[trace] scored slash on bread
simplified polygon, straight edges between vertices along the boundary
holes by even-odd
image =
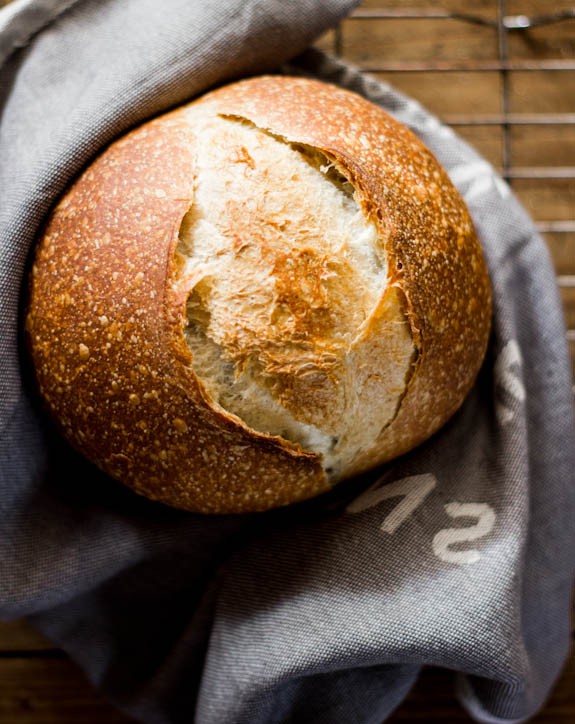
[[[33,269],[26,329],[41,391],[52,414],[70,442],[105,471],[146,496],[191,511],[223,513],[262,510],[309,498],[348,478],[410,450],[433,434],[460,406],[473,383],[486,349],[491,317],[490,287],[482,252],[465,205],[436,159],[410,131],[365,99],[333,86],[307,79],[268,75],[223,87],[178,110],[142,126],[110,146],[78,180],[54,210],[40,242]]]

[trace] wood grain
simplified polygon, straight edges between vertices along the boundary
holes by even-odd
[[[67,659],[19,659],[0,659],[0,724],[104,724],[126,724],[134,721],[116,710],[111,705],[95,692],[78,668]]]
[[[575,232],[559,233],[548,232],[543,234],[545,240],[550,251],[557,274],[566,275],[573,274],[575,270]]]
[[[560,289],[565,311],[566,324],[569,329],[575,329],[575,286],[571,287],[563,286]]]
[[[552,220],[572,220],[575,216],[575,179],[514,179],[512,185],[514,191],[535,221]]]
[[[509,57],[513,59],[526,58],[549,59],[556,59],[571,58],[575,56],[575,19],[555,24],[549,24],[519,32],[510,32],[509,37]],[[523,3],[524,7],[520,14],[533,15],[558,11],[562,9],[573,9],[573,1],[562,4],[554,1],[543,5],[540,0],[538,3],[530,2]]]
[[[451,114],[461,113],[479,115],[501,113],[500,92],[500,76],[496,71],[488,72],[463,71],[459,72],[423,71],[415,71],[407,73],[394,73],[376,72],[374,76],[389,83],[403,92],[418,99],[430,111],[441,117]]]
[[[54,649],[54,645],[34,629],[30,624],[24,621],[7,622],[0,622],[0,652],[27,652],[29,651],[40,652]]]
[[[512,15],[523,14],[530,16],[542,15],[551,12],[556,12],[562,10],[569,10],[573,9],[573,0],[553,0],[552,4],[547,0],[506,0],[505,4],[506,14]],[[490,0],[486,0],[488,3]]]
[[[336,31],[332,29],[322,35],[313,45],[327,53],[335,54],[337,49],[336,40],[337,36]]]
[[[510,128],[511,149],[514,165],[519,166],[545,167],[556,166],[564,167],[568,166],[575,167],[575,124],[571,125],[547,125],[543,126],[529,125],[516,125]]]
[[[359,7],[363,9],[381,9],[416,10],[430,11],[445,10],[453,12],[464,12],[483,17],[494,19],[497,17],[497,3],[493,0],[475,0],[471,3],[467,0],[442,0],[439,2],[436,0],[394,0],[386,3],[385,0],[363,0]]]
[[[575,113],[575,93],[573,89],[575,85],[575,71],[567,70],[542,70],[524,71],[517,70],[509,72],[509,109],[511,113]]]
[[[346,20],[342,24],[342,39],[346,58],[359,66],[373,70],[383,70],[388,62],[409,61],[449,61],[453,63],[464,60],[495,60],[498,52],[496,29],[473,25],[457,20],[410,19],[406,20],[386,19],[365,20],[358,18]]]

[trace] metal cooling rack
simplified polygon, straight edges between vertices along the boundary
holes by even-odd
[[[480,73],[496,71],[499,77],[499,112],[482,114],[467,112],[463,106],[460,112],[442,115],[442,120],[453,127],[496,127],[501,130],[501,156],[498,170],[511,186],[520,178],[541,183],[540,190],[549,181],[560,180],[568,185],[569,218],[536,219],[537,227],[544,236],[552,234],[563,248],[563,256],[571,261],[559,265],[555,254],[556,265],[560,267],[558,281],[563,297],[568,327],[567,335],[573,360],[575,356],[575,166],[550,165],[520,166],[514,163],[512,136],[514,126],[575,126],[575,7],[560,7],[564,0],[534,0],[522,3],[518,0],[487,0],[465,2],[454,0],[432,3],[428,0],[415,0],[407,8],[405,0],[392,7],[383,0],[365,0],[351,15],[337,27],[330,37],[330,48],[336,55],[354,62],[367,72],[393,74],[423,73],[433,71],[447,74],[458,71]],[[374,62],[366,52],[361,63],[347,53],[346,37],[352,34],[354,24],[385,20],[390,28],[395,21],[427,20],[445,22],[445,33],[453,32],[454,20],[478,28],[491,28],[497,39],[497,57],[490,59],[459,58],[432,60],[397,60],[390,54]],[[565,93],[572,93],[571,112],[553,108],[537,113],[513,113],[510,98],[510,78],[513,71],[563,73]],[[567,55],[562,47],[558,58],[537,57],[537,42],[530,41],[534,30],[546,26],[558,27],[567,22],[573,31]],[[513,34],[523,34],[528,44],[533,46],[533,57],[514,58],[509,46]],[[525,9],[525,13],[517,13],[518,8]]]

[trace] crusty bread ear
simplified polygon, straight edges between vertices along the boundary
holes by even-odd
[[[366,217],[350,183],[320,151],[291,144],[238,118],[214,116],[208,104],[195,104],[185,113],[197,140],[194,199],[180,232],[181,282],[189,288],[187,338],[195,372],[214,401],[247,424],[250,428],[299,443],[304,449],[322,456],[322,463],[332,481],[344,476],[360,451],[371,446],[382,428],[394,418],[409,377],[414,353],[409,324],[399,301],[386,307],[386,331],[381,330],[381,299],[386,287],[385,253],[374,222]],[[370,331],[379,324],[376,339]]]
[[[373,104],[349,92],[312,80],[269,76],[226,86],[179,110],[141,127],[110,147],[75,184],[54,211],[39,246],[32,277],[27,329],[42,394],[67,438],[101,468],[145,495],[188,510],[219,513],[261,510],[311,497],[343,479],[404,453],[430,436],[459,408],[479,369],[486,348],[490,319],[490,291],[484,261],[465,205],[430,152],[406,129]]]

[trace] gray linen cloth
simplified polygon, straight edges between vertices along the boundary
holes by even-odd
[[[240,76],[278,69],[351,9],[354,0],[162,0],[18,0],[0,13],[0,526],[0,614],[7,619],[26,616],[73,657],[116,704],[145,722],[379,724],[400,704],[425,664],[453,669],[461,702],[481,722],[515,722],[533,715],[543,703],[566,656],[569,639],[569,596],[575,564],[575,444],[569,367],[560,302],[547,251],[509,189],[482,158],[422,108],[393,89],[315,51],[304,52],[281,71],[313,75],[362,93],[410,126],[437,155],[467,200],[489,262],[495,299],[494,326],[487,360],[475,387],[462,409],[431,441],[405,457],[310,503],[262,515],[205,517],[175,511],[140,498],[108,478],[69,449],[40,410],[21,336],[21,313],[31,247],[47,212],[69,182],[105,145],[128,128],[215,85]]]

